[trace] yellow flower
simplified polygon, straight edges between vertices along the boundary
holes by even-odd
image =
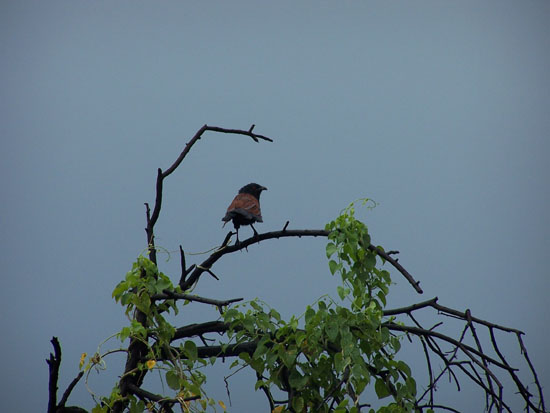
[[[146,365],[149,370],[154,368],[156,364],[156,360],[148,360],[146,363]]]
[[[87,353],[82,353],[80,359],[79,366],[80,370],[83,366],[85,362],[86,356],[87,358]]]

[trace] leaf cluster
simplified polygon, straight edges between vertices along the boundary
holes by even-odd
[[[258,301],[253,301],[246,312],[231,308],[224,313],[224,321],[230,325],[229,337],[237,343],[252,341],[258,343],[253,354],[244,352],[240,354],[241,362],[253,368],[257,374],[256,388],[266,391],[271,397],[273,390],[288,394],[283,411],[306,412],[358,412],[361,406],[361,395],[369,384],[374,384],[374,389],[379,399],[391,396],[394,400],[378,412],[403,411],[412,411],[416,392],[416,384],[406,363],[393,359],[400,348],[400,340],[382,325],[383,309],[391,280],[388,272],[377,268],[377,256],[366,247],[371,243],[366,225],[354,218],[353,203],[335,220],[328,224],[326,228],[330,233],[326,250],[331,273],[341,275],[342,285],[338,287],[338,295],[349,307],[343,306],[326,297],[309,306],[300,318],[293,317],[288,321],[282,320],[278,312],[272,309],[265,309]],[[277,404],[272,397],[272,408]]]

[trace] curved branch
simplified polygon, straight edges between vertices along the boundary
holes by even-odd
[[[180,404],[181,402],[188,401],[196,400],[202,397],[198,395],[188,397],[175,399],[169,398],[164,397],[160,395],[152,393],[137,386],[133,384],[128,384],[128,390],[132,393],[139,397],[162,404],[165,409],[170,407],[170,405],[176,404]]]
[[[203,273],[211,268],[214,263],[224,255],[245,249],[249,246],[269,239],[289,237],[319,237],[317,236],[327,237],[330,232],[325,230],[286,230],[287,224],[282,230],[256,234],[245,240],[233,245],[229,245],[230,236],[226,236],[220,248],[213,253],[202,263],[196,267],[187,279],[181,278],[179,284],[182,290],[186,290],[195,284]],[[423,292],[418,283],[398,262],[380,248],[369,244],[369,249],[379,255],[385,260],[391,263],[409,282],[418,293]]]
[[[262,135],[256,134],[252,132],[254,125],[247,131],[239,129],[230,129],[213,126],[209,126],[205,124],[198,130],[192,138],[185,146],[183,150],[173,164],[163,172],[159,167],[158,171],[156,189],[156,201],[150,221],[147,226],[148,230],[148,244],[152,234],[152,230],[157,221],[160,214],[162,199],[162,192],[163,180],[171,174],[178,168],[193,146],[202,136],[204,132],[209,131],[232,134],[243,135],[251,137],[255,142],[259,142],[259,139],[271,142],[273,142],[272,139]]]

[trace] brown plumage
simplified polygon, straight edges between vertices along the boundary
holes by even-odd
[[[239,226],[250,225],[257,236],[257,232],[252,224],[255,222],[263,222],[259,201],[261,192],[268,189],[255,183],[250,183],[240,189],[238,194],[233,200],[227,209],[226,215],[222,219],[224,222],[224,227],[227,222],[232,221],[236,231],[237,231],[237,242]]]

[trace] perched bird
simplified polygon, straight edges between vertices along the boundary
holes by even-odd
[[[224,227],[228,221],[232,221],[235,229],[237,232],[237,243],[238,241],[238,231],[240,226],[250,225],[257,236],[257,232],[252,224],[255,222],[263,222],[261,214],[260,205],[259,201],[261,192],[268,189],[267,188],[255,183],[251,183],[239,189],[239,192],[233,200],[227,209],[226,215],[222,219],[224,222]]]

